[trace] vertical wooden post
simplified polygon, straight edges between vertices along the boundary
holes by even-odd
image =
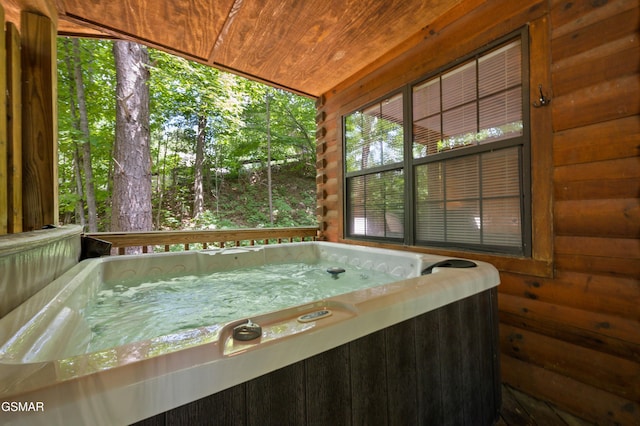
[[[22,97],[23,179],[23,228],[27,231],[39,229],[48,224],[58,225],[57,145],[56,92],[56,26],[48,17],[28,12],[21,12],[22,66]]]
[[[21,94],[20,36],[16,27],[13,23],[7,23],[6,30],[6,71],[7,93],[7,111],[8,179],[8,233],[22,233],[23,225],[22,184],[22,143]]]
[[[7,161],[8,155],[7,135],[6,104],[2,99],[2,95],[6,93],[6,73],[0,74],[0,235],[8,233],[9,202],[8,193],[9,188],[8,171],[8,165]],[[3,31],[0,31],[0,69],[5,70],[6,66],[4,21],[4,10],[0,4],[0,21],[3,26]]]
[[[554,254],[553,246],[554,240],[553,225],[553,187],[554,165],[552,156],[553,150],[553,137],[552,108],[544,107],[542,108],[532,108],[530,113],[531,121],[536,123],[536,128],[531,131],[531,146],[536,148],[531,150],[531,166],[532,180],[536,184],[532,186],[532,204],[540,207],[540,212],[545,211],[545,214],[532,215],[532,227],[534,231],[532,236],[533,258],[552,263]],[[530,42],[530,58],[534,58],[530,65],[530,90],[531,94],[530,103],[534,102],[539,95],[538,85],[542,85],[543,89],[551,96],[551,46],[549,18],[545,16],[530,23],[529,29],[530,35],[530,40],[536,40],[535,44]]]

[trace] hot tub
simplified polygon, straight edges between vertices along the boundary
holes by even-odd
[[[83,261],[0,320],[0,421],[15,424],[128,424],[154,416],[172,422],[201,421],[240,424],[366,423],[380,420],[435,423],[465,421],[477,424],[492,424],[500,404],[497,334],[496,286],[500,283],[497,269],[481,261],[471,268],[439,267],[422,276],[429,266],[446,259],[437,256],[324,242],[305,242],[270,246],[100,258]],[[398,278],[391,283],[344,293],[253,316],[207,325],[88,352],[92,329],[82,314],[105,283],[122,278],[209,274],[228,270],[294,261],[334,263],[374,274],[385,273]],[[246,340],[238,333],[254,323],[260,332]]]

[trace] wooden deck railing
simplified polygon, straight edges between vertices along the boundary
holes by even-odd
[[[279,244],[284,242],[305,241],[312,241],[317,239],[318,227],[291,227],[287,228],[260,228],[189,231],[159,231],[137,232],[101,232],[84,234],[87,236],[110,242],[112,246],[112,253],[125,254],[125,249],[129,247],[141,247],[143,253],[163,251],[170,252],[172,246],[181,246],[180,249],[189,250],[194,246],[203,249],[215,247],[244,246],[252,246],[256,244]]]

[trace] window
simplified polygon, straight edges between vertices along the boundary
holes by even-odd
[[[409,244],[471,249],[481,251],[530,255],[529,194],[529,136],[525,98],[528,64],[525,35],[520,33],[518,37],[499,42],[419,81],[404,88],[402,93],[350,114],[344,118],[347,236],[354,238],[397,240]]]
[[[347,227],[349,235],[356,236],[402,239],[404,235],[404,178],[403,174],[404,148],[404,135],[403,98],[402,94],[396,94],[361,111],[357,111],[345,118],[344,122],[345,142],[345,163],[347,180],[348,208],[350,212],[350,219]]]

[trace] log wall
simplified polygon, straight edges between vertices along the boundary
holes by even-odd
[[[638,424],[640,413],[640,80],[639,30],[640,12],[637,0],[593,1],[558,0],[517,2],[498,0],[490,2],[465,2],[388,56],[322,97],[318,104],[318,175],[319,213],[323,238],[334,241],[343,241],[343,214],[341,116],[519,27],[528,26],[531,39],[530,73],[531,99],[535,101],[539,82],[552,99],[550,107],[531,109],[533,172],[534,250],[533,259],[518,259],[450,251],[446,254],[488,260],[500,268],[502,284],[499,288],[500,330],[503,381],[527,393],[546,400],[581,417],[602,424]],[[442,253],[423,246],[410,249]]]
[[[640,17],[637,1],[577,2],[554,0],[550,4],[551,40],[550,53],[554,100],[552,106],[553,118],[554,278],[540,280],[504,273],[501,298],[502,322],[501,330],[505,380],[602,424],[636,424],[640,416],[640,235],[640,213],[638,205],[640,190],[639,143],[640,138],[639,51],[638,36]]]

